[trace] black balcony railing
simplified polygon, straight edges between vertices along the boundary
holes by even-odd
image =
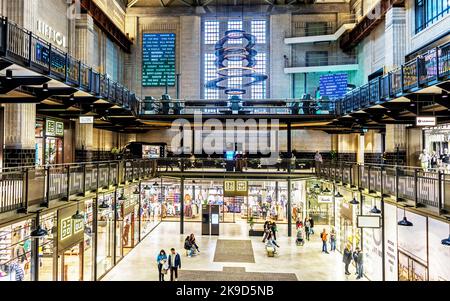
[[[98,189],[107,188],[121,184],[153,178],[156,172],[156,160],[126,160],[124,161],[96,162],[44,166],[36,167],[26,167],[10,169],[3,169],[0,173],[0,213],[10,212],[16,210],[26,211],[29,206],[36,205],[48,205],[50,201],[59,199],[68,200],[74,196],[86,195],[90,192],[98,191]]]
[[[342,115],[363,109],[368,105],[367,99],[369,99],[369,104],[376,104],[393,99],[397,98],[403,95],[414,92],[420,89],[449,79],[450,75],[450,42],[441,46],[432,49],[425,54],[418,57],[393,70],[382,77],[377,78],[365,85],[350,92],[340,101],[343,104],[339,106],[340,110],[336,114]]]
[[[397,198],[398,201],[412,201],[416,207],[425,206],[432,209],[436,209],[440,213],[450,205],[445,202],[450,192],[450,180],[449,175],[440,170],[429,170],[425,171],[419,168],[399,166],[383,165],[360,164],[343,162],[326,162],[318,172],[319,177],[360,188],[366,189],[370,192],[378,192],[384,195],[389,195]]]
[[[195,114],[214,115],[228,115],[232,114],[249,115],[335,115],[336,109],[335,105],[337,101],[323,100],[309,100],[290,99],[286,100],[241,100],[237,102],[222,100],[191,100],[187,101],[183,100],[172,100],[168,101],[160,100],[145,100],[141,102],[140,115],[166,115],[170,114],[177,115],[191,115]]]
[[[87,65],[59,49],[52,44],[42,39],[31,32],[9,21],[4,17],[0,17],[0,56],[5,59],[11,62],[64,83],[70,86],[104,99],[128,109],[131,109],[132,112],[136,112],[140,106],[140,99],[128,89],[122,85],[113,81],[105,74],[100,74]]]

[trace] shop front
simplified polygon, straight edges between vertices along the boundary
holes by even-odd
[[[383,281],[383,227],[372,228],[366,227],[362,229],[362,249],[364,256],[364,273],[367,278],[372,281]],[[377,208],[381,208],[381,197],[377,197],[370,195],[363,194],[361,199],[362,203],[362,216],[381,216],[381,211]]]
[[[357,217],[360,213],[360,202],[359,191],[354,191],[343,186],[338,185],[336,190],[343,196],[339,198],[335,198],[336,203],[335,206],[335,228],[337,235],[337,242],[336,246],[338,251],[343,252],[345,246],[349,245],[354,251],[357,247],[361,247],[361,230],[357,228]]]
[[[0,227],[0,281],[31,281],[31,240],[30,236],[33,220],[31,219],[26,219],[22,221]]]
[[[35,150],[36,154],[36,165],[40,166],[50,164],[60,164],[64,162],[64,123],[63,121],[47,118],[37,119],[35,128],[36,146]]]
[[[334,217],[333,198],[333,187],[331,183],[323,182],[316,180],[308,180],[306,183],[306,189],[307,193],[306,196],[307,216],[314,220],[315,225],[331,225]]]

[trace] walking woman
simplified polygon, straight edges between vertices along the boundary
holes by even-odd
[[[157,261],[159,274],[159,281],[164,281],[164,276],[167,272],[168,268],[166,268],[167,266],[167,256],[165,251],[163,250],[161,250],[157,257]]]

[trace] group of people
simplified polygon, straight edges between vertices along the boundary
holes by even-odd
[[[264,224],[264,236],[262,242],[266,244],[266,247],[273,248],[275,254],[276,252],[276,248],[280,248],[280,247],[277,242],[277,238],[276,234],[278,230],[277,231],[277,226],[275,222],[270,221],[266,221]]]
[[[363,278],[363,272],[364,274],[363,265],[363,255],[362,251],[358,246],[353,253],[352,248],[350,244],[349,245],[348,243],[343,252],[343,262],[345,265],[345,274],[348,275],[352,275],[349,271],[349,267],[353,259],[354,263],[355,262],[357,279],[359,279]]]
[[[198,246],[196,242],[196,238],[195,238],[194,234],[190,234],[192,235],[186,237],[184,244],[184,248],[186,251],[187,256],[190,257],[194,256],[197,253],[195,252],[200,253],[199,247]]]
[[[170,272],[170,281],[177,281],[178,277],[178,270],[181,269],[181,257],[174,248],[172,248],[169,255],[166,254],[165,250],[161,250],[157,256],[156,260],[159,274],[159,281],[165,281],[165,275]],[[195,252],[200,252],[199,248],[196,242],[195,235],[191,233],[186,239],[184,245],[188,257],[192,257]]]
[[[444,149],[443,153],[439,155],[436,151],[432,151],[430,154],[427,149],[422,150],[424,151],[419,155],[419,160],[421,164],[422,169],[426,172],[430,169],[435,169],[439,168],[448,169],[450,166],[450,156],[448,148]]]
[[[161,250],[157,257],[157,262],[159,274],[159,281],[164,281],[165,276],[170,270],[170,281],[177,281],[178,277],[178,270],[181,269],[181,256],[176,252],[174,248],[172,248],[168,257],[165,250]]]
[[[314,234],[314,222],[313,218],[309,217],[305,218],[304,222],[301,221],[300,217],[298,217],[296,221],[297,236],[297,240],[296,241],[297,245],[303,245],[305,241],[304,240],[306,236],[306,240],[310,241],[310,236]]]
[[[328,241],[330,244],[330,250],[331,252],[335,252],[336,250],[336,232],[334,228],[332,228],[331,232],[328,234],[325,227],[320,235],[320,237],[322,241],[322,253],[324,253],[329,254],[327,246]]]

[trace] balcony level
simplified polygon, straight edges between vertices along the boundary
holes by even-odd
[[[284,74],[308,73],[331,72],[356,71],[359,69],[358,60],[357,55],[350,55],[342,54],[340,55],[313,55],[300,58],[295,58],[291,66],[284,68]]]
[[[348,93],[344,98],[337,102],[337,113],[339,117],[335,124],[351,123],[356,122],[362,125],[374,123],[383,124],[415,124],[417,116],[426,117],[436,117],[438,123],[444,123],[449,121],[448,111],[450,107],[448,100],[450,89],[450,42],[439,46],[393,70]]]
[[[304,25],[297,30],[292,37],[286,37],[284,41],[286,45],[299,44],[306,44],[326,42],[334,42],[340,39],[341,36],[348,31],[352,30],[356,25],[356,19],[353,17],[341,21],[339,24],[334,23],[330,24],[326,23],[326,26],[308,26]]]

